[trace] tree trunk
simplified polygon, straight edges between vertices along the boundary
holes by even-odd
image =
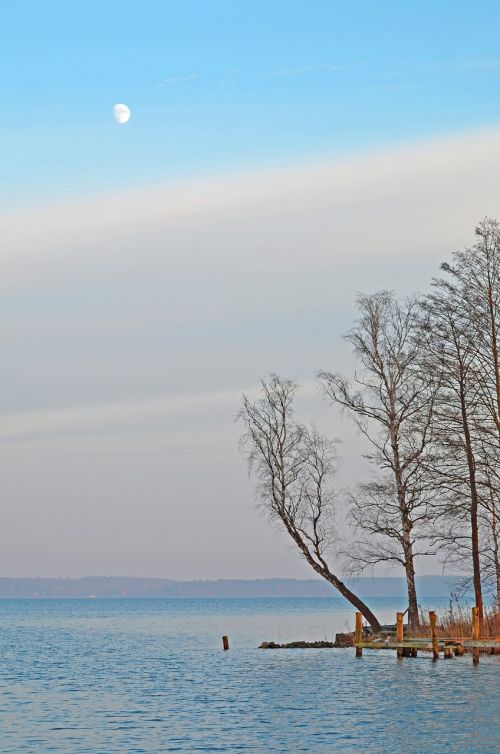
[[[471,519],[472,556],[473,564],[473,575],[475,599],[475,605],[478,609],[479,613],[479,619],[481,626],[483,622],[484,614],[482,591],[480,568],[479,547],[478,507],[477,499],[472,502],[470,515]]]
[[[498,609],[500,609],[500,546],[498,534],[497,523],[496,507],[493,505],[492,516],[492,528],[493,550],[494,565],[496,584],[496,598],[495,603]]]
[[[321,558],[321,564],[316,561],[302,539],[299,533],[286,517],[282,517],[283,522],[291,537],[296,543],[307,561],[315,571],[331,584],[360,612],[370,625],[374,633],[380,632],[381,628],[379,621],[367,605],[355,594],[337,577],[330,570],[325,561]]]
[[[412,630],[418,628],[420,624],[417,597],[415,578],[414,558],[412,544],[410,538],[410,532],[407,533],[407,544],[405,541],[405,566],[407,583],[409,624]]]
[[[390,422],[391,442],[394,464],[394,471],[399,508],[401,516],[402,534],[408,595],[409,617],[409,622],[412,629],[418,628],[419,622],[413,550],[411,535],[413,525],[407,503],[399,450],[399,443],[395,417],[396,413],[394,396],[390,395],[391,407]]]
[[[374,633],[380,632],[381,628],[379,621],[365,603],[356,595],[341,581],[330,572],[322,574],[324,578],[330,582],[352,605],[356,607],[358,611],[362,613],[363,617],[368,621]]]
[[[469,479],[469,485],[471,502],[470,511],[471,536],[472,552],[473,574],[473,579],[475,598],[475,604],[479,611],[479,617],[480,625],[483,625],[484,613],[482,592],[479,547],[479,535],[478,512],[479,501],[476,480],[476,469],[471,437],[469,427],[466,399],[463,388],[463,384],[460,385],[460,392],[461,412]]]

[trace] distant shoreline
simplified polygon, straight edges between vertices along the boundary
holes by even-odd
[[[105,598],[144,597],[215,598],[305,598],[327,598],[338,597],[338,592],[325,581],[318,579],[289,579],[283,578],[198,580],[186,581],[157,578],[103,576],[75,578],[0,577],[0,598]],[[405,597],[406,591],[405,579],[397,577],[364,577],[357,579],[346,579],[346,583],[356,586],[358,593],[364,597]],[[417,584],[422,599],[430,597],[449,597],[464,577],[434,575],[418,577]]]

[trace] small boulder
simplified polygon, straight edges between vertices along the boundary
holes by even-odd
[[[346,648],[354,646],[354,633],[337,633],[335,639],[335,644],[334,642],[335,647],[340,648]]]

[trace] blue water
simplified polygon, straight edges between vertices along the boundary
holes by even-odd
[[[335,632],[353,626],[353,612],[336,599],[154,599],[94,600],[0,600],[0,754],[77,754],[115,754],[183,752],[333,753],[393,754],[493,754],[500,751],[500,660],[489,657],[473,668],[470,656],[434,663],[426,656],[398,661],[392,652],[367,652],[358,660],[351,650],[258,650],[260,641],[333,638]],[[371,600],[384,620],[389,620],[401,604]],[[221,635],[230,635],[231,651],[221,651]]]

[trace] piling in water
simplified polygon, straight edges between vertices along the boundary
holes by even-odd
[[[439,658],[439,644],[437,639],[436,620],[436,615],[435,611],[429,611],[429,618],[431,630],[432,646],[433,659],[436,660]]]
[[[403,642],[404,635],[403,618],[404,617],[402,612],[397,612],[396,617],[396,640],[398,644]],[[398,646],[397,652],[397,656],[402,659],[405,655],[404,648]]]
[[[355,642],[356,646],[356,656],[358,657],[362,656],[363,651],[361,646],[357,646],[363,641],[363,636],[362,613],[360,612],[356,612]]]
[[[480,634],[479,611],[479,607],[472,607],[472,641],[478,641]],[[479,647],[473,646],[473,664],[479,664]]]

